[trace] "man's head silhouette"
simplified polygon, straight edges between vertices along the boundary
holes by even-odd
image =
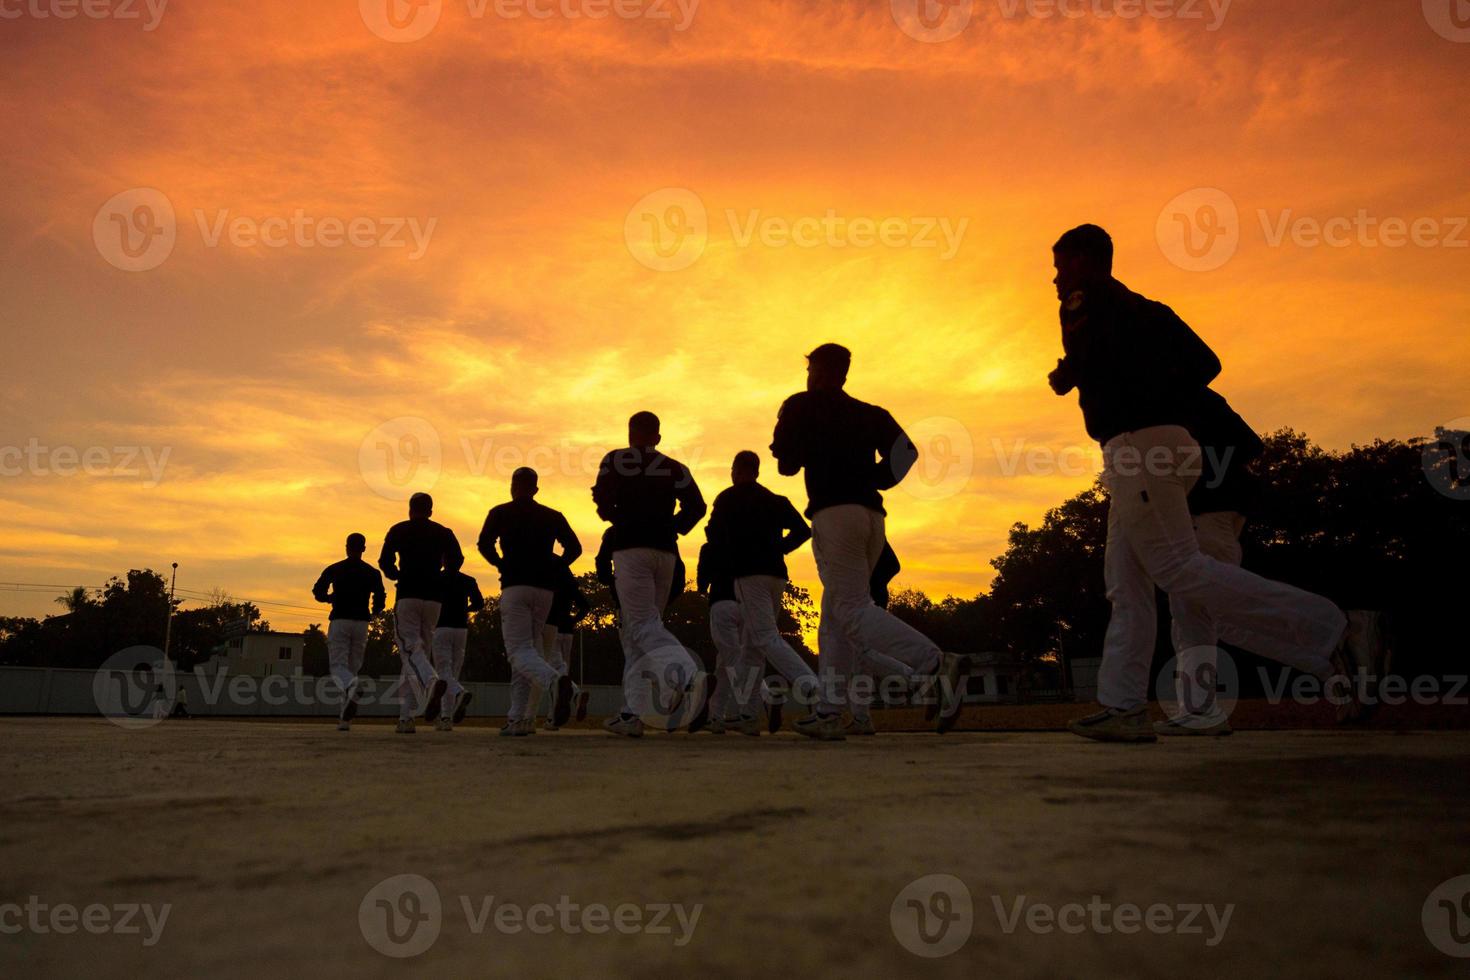
[[[360,559],[366,549],[366,541],[365,536],[359,533],[352,533],[347,537],[345,545],[346,554],[349,558]]]
[[[433,500],[429,494],[420,492],[412,495],[409,501],[409,513],[411,519],[427,519],[433,514]]]
[[[529,500],[535,497],[538,491],[539,476],[534,469],[527,467],[521,467],[513,472],[511,482],[511,493],[513,501]]]
[[[808,365],[808,389],[812,391],[830,391],[842,389],[846,381],[851,362],[852,352],[839,344],[827,343],[818,347],[807,355]]]
[[[661,440],[660,428],[661,424],[658,416],[651,412],[641,411],[632,416],[629,421],[629,443],[633,448],[642,449],[651,449],[657,446]]]
[[[755,452],[747,450],[737,453],[733,460],[731,474],[733,483],[738,485],[758,482],[760,463],[759,457]]]
[[[1053,246],[1055,275],[1058,299],[1064,301],[1074,292],[1083,291],[1112,279],[1114,250],[1113,241],[1107,232],[1097,225],[1085,224],[1067,231]]]

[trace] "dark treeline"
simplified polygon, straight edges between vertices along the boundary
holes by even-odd
[[[1470,490],[1455,467],[1463,448],[1428,440],[1380,441],[1335,454],[1286,429],[1271,436],[1258,467],[1265,489],[1245,535],[1245,564],[1265,575],[1326,595],[1345,607],[1388,610],[1399,674],[1463,674],[1467,665],[1466,556],[1470,550]],[[1013,525],[1006,551],[992,562],[997,574],[988,592],[971,599],[934,599],[898,584],[891,608],[951,651],[997,652],[1030,662],[1059,653],[1067,659],[1097,657],[1108,618],[1102,568],[1107,502],[1101,486],[1093,486],[1049,512],[1038,526]],[[165,580],[152,571],[132,571],[95,594],[79,591],[61,600],[66,611],[43,619],[0,618],[0,664],[94,668],[112,653],[131,645],[162,646],[168,599]],[[204,608],[180,610],[174,618],[171,653],[188,670],[222,647],[232,629],[269,630],[257,608],[222,599]],[[593,608],[581,631],[573,672],[591,683],[619,683],[622,663],[611,593],[588,572],[580,580]],[[463,679],[474,681],[509,680],[495,598],[472,621]],[[713,663],[705,600],[688,591],[669,609],[668,624],[681,641]],[[815,628],[817,611],[807,590],[789,587],[781,627],[797,648],[810,657],[804,637]],[[365,672],[379,677],[398,674],[390,611],[372,623]],[[306,671],[327,673],[325,633],[315,624],[306,631]],[[1247,694],[1258,689],[1255,657],[1238,655]],[[1162,597],[1158,666],[1171,655]],[[480,569],[482,589],[496,588],[490,569]]]

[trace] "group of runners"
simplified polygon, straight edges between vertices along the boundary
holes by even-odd
[[[759,733],[780,727],[782,703],[798,703],[805,713],[791,723],[798,734],[829,742],[875,732],[869,705],[884,684],[923,704],[940,733],[954,727],[963,703],[969,657],[947,651],[886,609],[887,586],[900,567],[887,535],[882,494],[902,482],[920,455],[891,413],[845,391],[852,355],[846,347],[827,342],[806,355],[807,385],[780,407],[769,452],[781,476],[805,475],[805,512],[761,483],[762,457],[743,450],[731,462],[731,484],[708,506],[688,466],[660,452],[661,420],[646,410],[630,417],[627,445],[603,457],[591,495],[598,517],[608,524],[594,565],[615,598],[624,664],[621,708],[603,723],[611,734],[639,738],[650,723],[664,730]],[[1229,720],[1212,697],[1183,699],[1175,718],[1155,723],[1146,712],[1157,631],[1156,589],[1168,597],[1182,684],[1212,675],[1220,641],[1292,666],[1340,692],[1340,721],[1362,718],[1364,697],[1353,676],[1371,672],[1381,654],[1370,614],[1344,612],[1329,600],[1242,569],[1240,539],[1257,486],[1251,465],[1264,449],[1259,438],[1211,386],[1222,370],[1217,356],[1170,308],[1131,291],[1113,276],[1113,242],[1104,229],[1088,224],[1065,233],[1053,248],[1064,355],[1048,380],[1058,396],[1077,392],[1086,430],[1102,447],[1109,504],[1105,574],[1111,617],[1103,645],[1096,712],[1072,723],[1075,734],[1102,741],[1143,742],[1165,735],[1229,735]],[[328,643],[332,674],[344,694],[339,729],[351,728],[370,618],[387,604],[383,576],[396,584],[394,615],[402,681],[398,732],[412,733],[416,716],[447,730],[464,718],[472,694],[460,681],[470,614],[485,605],[454,532],[433,520],[433,500],[421,492],[409,500],[409,518],[387,531],[376,568],[363,560],[367,540],[358,533],[347,538],[347,558],[325,569],[313,593],[332,606]],[[570,679],[572,633],[589,608],[572,569],[584,550],[564,515],[538,502],[539,474],[524,467],[511,476],[509,501],[489,510],[477,542],[478,553],[500,574],[499,614],[513,682],[505,736],[533,734],[543,692],[551,693],[547,728],[584,717],[588,699]],[[708,600],[716,663],[711,672],[664,626],[664,611],[686,584],[678,546],[708,515],[696,582]],[[786,557],[810,541],[822,588],[815,671],[781,632],[780,614],[788,583]],[[779,696],[765,682],[768,672],[785,682]]]

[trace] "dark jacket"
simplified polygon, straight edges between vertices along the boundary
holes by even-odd
[[[1121,283],[1114,280],[1090,292],[1074,294],[1061,308],[1064,357],[1057,371],[1062,395],[1076,389],[1088,434],[1102,444],[1123,433],[1164,425],[1188,426],[1195,399],[1219,374],[1222,366],[1214,353],[1170,308],[1133,292]]]
[[[708,509],[691,472],[684,465],[654,450],[626,448],[608,453],[601,462],[592,494],[598,516],[612,524],[614,550],[648,548],[677,553],[677,538],[693,531]]]
[[[882,408],[859,401],[842,391],[807,391],[789,397],[781,408],[771,447],[781,475],[792,476],[804,469],[809,504],[805,512],[809,518],[826,507],[855,503],[884,514],[881,493],[900,482],[918,459],[918,451],[891,414]]]
[[[1195,401],[1187,427],[1202,449],[1202,473],[1189,497],[1190,512],[1195,515],[1233,511],[1247,516],[1254,508],[1260,492],[1259,480],[1251,468],[1264,452],[1264,444],[1258,435],[1231,407],[1223,397],[1206,388]]]
[[[573,633],[576,627],[586,616],[590,610],[590,600],[580,589],[576,576],[567,568],[558,583],[547,622],[562,634]]]
[[[372,616],[383,611],[386,601],[386,594],[382,574],[366,562],[356,558],[348,558],[326,567],[313,587],[313,596],[319,602],[331,602],[330,620],[368,621]]]
[[[489,511],[478,540],[478,549],[488,562],[499,570],[502,588],[526,586],[555,590],[562,578],[562,574],[582,554],[582,547],[562,513],[525,498],[500,505]],[[557,544],[563,549],[559,556],[554,550]]]
[[[442,573],[459,571],[463,564],[464,557],[457,539],[451,530],[427,518],[414,518],[395,525],[387,532],[378,564],[386,578],[396,582],[396,599],[414,599],[438,601],[442,584]]]
[[[730,572],[728,564],[722,557],[721,550],[711,542],[707,542],[701,549],[697,564],[696,578],[698,591],[706,596],[710,605],[723,601],[736,601],[734,586],[734,577]]]
[[[716,497],[706,531],[709,541],[718,548],[730,575],[734,578],[759,575],[789,578],[784,556],[799,548],[811,538],[811,530],[788,499],[756,482],[730,486]]]
[[[443,628],[468,629],[469,612],[476,612],[483,609],[485,603],[477,582],[474,578],[462,572],[454,572],[445,574],[441,590],[441,612],[436,626]]]

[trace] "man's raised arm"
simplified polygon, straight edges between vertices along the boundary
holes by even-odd
[[[875,467],[874,484],[879,491],[891,489],[903,480],[919,459],[918,450],[890,413],[880,409],[880,415],[877,421],[877,442],[876,449],[880,458]]]
[[[674,519],[675,532],[680,536],[686,535],[694,529],[707,512],[708,507],[689,469],[680,463],[681,472],[677,475],[674,493],[679,507]]]

